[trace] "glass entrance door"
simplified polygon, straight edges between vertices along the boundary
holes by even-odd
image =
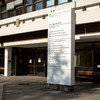
[[[45,76],[45,66],[46,68],[45,63],[45,59],[42,57],[45,55],[41,54],[36,58],[35,67],[35,74],[39,76]]]
[[[47,52],[46,48],[35,48],[34,51],[30,51],[32,50],[30,49],[26,52],[30,52],[29,53],[27,56],[27,74],[30,75],[42,76],[46,76],[46,67],[47,69],[46,65],[47,53],[45,52]]]
[[[46,48],[42,47],[44,48],[13,48],[13,65],[12,63],[13,68],[12,69],[13,75],[29,75],[42,76],[46,76],[47,70],[46,72],[47,68],[46,64],[47,60],[47,52]]]
[[[29,60],[29,64],[27,66],[27,74],[30,75],[43,76],[45,76],[45,66],[46,68],[45,64],[45,60],[41,58],[37,58],[39,59],[32,59],[34,60],[30,59]]]
[[[46,68],[47,68],[46,64],[47,58],[47,52],[46,48],[38,48],[36,49],[36,53],[35,66],[35,74],[38,76],[46,76]]]
[[[94,65],[95,63],[95,68],[96,70],[100,70],[100,51],[96,51],[95,54],[95,60]]]

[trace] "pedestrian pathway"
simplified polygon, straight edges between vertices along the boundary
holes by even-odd
[[[46,82],[46,78],[42,77],[28,76],[14,76],[10,77],[4,77],[0,78],[0,82],[2,85],[2,87],[4,83],[5,88],[3,94],[3,98],[0,100],[100,100],[100,84],[95,84],[87,82],[85,83],[77,83],[75,87],[75,91],[70,93],[65,93],[67,92],[60,91],[49,89],[48,90],[48,86]]]
[[[2,92],[3,94],[3,88],[4,84],[2,83],[0,83],[0,100],[2,100],[2,94],[3,96]]]

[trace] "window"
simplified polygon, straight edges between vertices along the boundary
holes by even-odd
[[[7,14],[6,13],[2,13],[4,14],[1,14],[1,19],[3,19],[7,18]]]
[[[78,51],[77,53],[76,51],[75,59],[76,57],[75,62],[76,60],[75,64],[76,66],[87,67],[92,67],[92,61],[93,63],[92,58],[92,51]]]
[[[1,8],[1,12],[6,11],[6,6],[2,6]]]
[[[95,49],[98,51],[95,51],[95,56],[94,61],[95,59],[94,64],[95,68],[98,70],[100,70],[100,50]],[[99,44],[99,46],[100,46],[100,45]]]
[[[18,15],[22,14],[22,8],[18,8],[17,10],[16,8],[16,15]]]
[[[32,3],[33,0],[26,0],[25,3],[27,4],[28,3]]]
[[[93,65],[92,61],[93,63],[93,58],[92,60],[93,56],[92,43],[82,43],[80,44],[75,44],[75,50],[76,48],[75,52],[76,50],[75,55],[75,66],[88,67],[92,67]]]
[[[4,49],[2,47],[0,50],[0,67],[4,67]]]
[[[32,12],[32,1],[34,0],[25,0],[25,4],[26,2],[25,7],[25,12],[27,13]]]
[[[38,10],[43,9],[43,2],[39,2],[35,3],[35,10]]]
[[[47,0],[46,3],[46,7],[49,7],[54,6],[55,0]]]
[[[9,11],[9,17],[13,17],[14,15],[14,11]]]
[[[73,0],[71,1],[75,1],[77,0]]]
[[[26,9],[26,13],[31,12],[32,12],[32,6],[27,6]]]
[[[62,4],[68,2],[68,0],[58,0],[58,4]]]
[[[75,49],[78,50],[92,50],[92,43],[84,43],[80,44],[76,44]]]
[[[1,9],[1,19],[3,19],[7,18],[6,7],[7,6],[2,6]]]
[[[96,50],[100,50],[100,43],[95,43],[95,48]]]

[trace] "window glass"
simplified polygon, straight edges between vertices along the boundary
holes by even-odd
[[[58,0],[58,4],[60,4],[68,2],[68,0]]]
[[[1,8],[1,12],[5,11],[6,10],[6,6],[2,6]]]
[[[75,1],[77,0],[73,0],[71,1]]]
[[[33,0],[26,0],[25,3],[32,3]]]
[[[49,7],[54,5],[55,0],[47,0],[46,3],[46,7]]]
[[[95,49],[98,50],[99,49],[100,51],[100,43],[95,43]]]
[[[4,13],[2,14],[1,15],[1,19],[4,19],[8,16],[6,15],[8,14]]]
[[[100,70],[100,50],[96,51],[95,52],[95,63],[94,63],[96,68],[99,68]],[[96,48],[96,50],[97,50],[97,49]]]
[[[76,52],[75,51],[74,62],[74,66],[77,67],[78,65],[78,64],[77,58],[78,60],[77,56],[78,57]]]
[[[76,60],[77,58],[76,62],[77,61],[76,65],[78,66],[87,67],[92,67],[92,51],[79,51],[78,53],[77,51]]]
[[[35,10],[39,10],[43,8],[43,2],[37,2],[39,3],[35,3]]]
[[[26,13],[31,12],[32,12],[32,6],[27,6],[26,9]]]
[[[75,48],[77,50],[81,50],[92,49],[92,43],[84,43],[80,44],[74,44],[76,45]]]
[[[14,11],[10,11],[9,13],[9,17],[13,17],[14,15]]]
[[[0,67],[4,67],[4,49],[2,48],[0,48]]]
[[[16,15],[18,15],[22,14],[22,8],[18,8],[20,9],[16,9]]]

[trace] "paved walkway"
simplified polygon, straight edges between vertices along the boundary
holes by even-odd
[[[46,83],[46,78],[42,77],[28,76],[21,76],[3,77],[4,76],[0,77],[0,84],[5,84],[3,88],[2,94],[3,92],[3,98],[0,100],[100,100],[100,84],[84,83],[77,84],[75,87],[75,91],[70,93],[62,92],[64,91],[59,91],[48,89],[48,87]]]
[[[2,83],[0,83],[0,100],[2,100],[3,90],[3,88],[4,84]]]

